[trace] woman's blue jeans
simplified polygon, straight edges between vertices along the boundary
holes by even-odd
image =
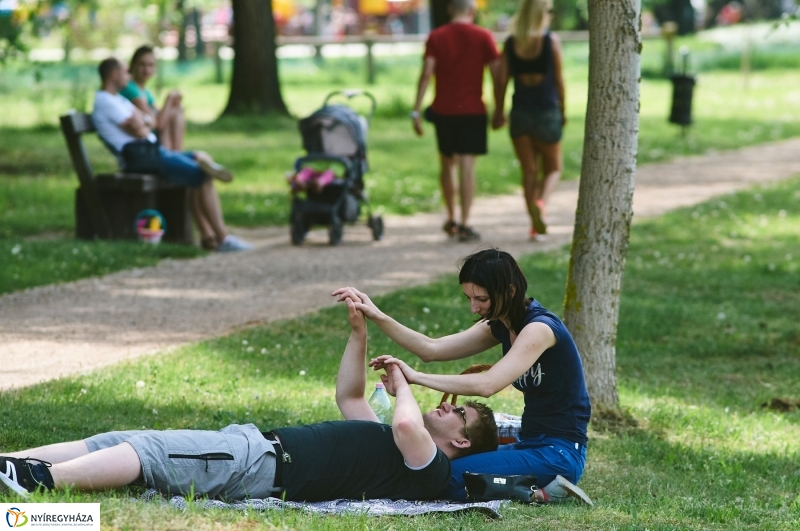
[[[537,476],[537,484],[541,487],[545,486],[553,480],[557,474],[576,484],[582,476],[586,460],[586,446],[559,438],[543,435],[536,437],[523,439],[516,443],[499,446],[497,451],[476,454],[453,460],[451,464],[451,478],[446,495],[447,499],[466,500],[465,484],[462,475],[465,472],[512,475],[524,475],[533,474]]]

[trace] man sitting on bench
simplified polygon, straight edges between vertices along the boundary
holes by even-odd
[[[12,491],[23,496],[36,490],[70,487],[88,492],[137,484],[156,489],[163,493],[202,496],[232,500],[273,496],[295,501],[319,501],[343,498],[360,500],[382,498],[415,500],[438,498],[450,480],[450,459],[497,448],[497,429],[491,409],[478,402],[466,402],[463,408],[445,403],[423,415],[398,365],[388,365],[382,378],[388,392],[396,397],[392,426],[381,424],[365,398],[367,330],[364,316],[350,299],[346,300],[351,332],[337,375],[336,402],[345,420],[276,429],[262,434],[255,425],[232,425],[220,431],[179,430],[110,432],[80,440],[6,454],[0,458],[0,493]]]
[[[168,150],[159,145],[160,167],[159,177],[168,182],[191,188],[190,205],[195,222],[201,234],[202,248],[223,252],[249,250],[253,246],[229,234],[223,219],[219,198],[213,183],[213,178],[228,183],[233,177],[230,171],[212,160],[210,155],[202,151],[182,152]],[[119,60],[112,57],[102,61],[98,68],[101,79],[101,89],[96,92],[92,117],[99,136],[118,158],[124,172],[126,164],[121,155],[126,144],[139,141],[156,143],[157,139],[146,123],[143,113],[118,92],[129,83],[129,73]]]

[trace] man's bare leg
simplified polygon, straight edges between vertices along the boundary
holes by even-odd
[[[53,465],[50,469],[56,488],[70,486],[85,491],[94,491],[122,487],[130,484],[137,480],[142,474],[141,464],[138,455],[130,444],[122,443],[118,445],[89,453],[83,456],[68,461]]]
[[[475,172],[477,157],[474,155],[462,154],[457,156],[459,167],[461,210],[461,225],[467,228],[470,211],[475,191],[475,180],[476,182]]]
[[[447,223],[445,227],[452,226],[453,230],[448,232],[455,233],[455,178],[455,167],[456,161],[454,156],[447,156],[440,153],[440,184],[443,198],[447,212]]]
[[[3,456],[18,458],[22,459],[29,458],[39,459],[54,464],[66,462],[89,454],[88,448],[83,440],[73,441],[53,444],[12,453],[2,453]]]

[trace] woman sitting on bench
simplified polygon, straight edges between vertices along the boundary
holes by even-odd
[[[182,151],[185,134],[185,126],[184,111],[181,104],[182,96],[179,91],[173,90],[169,92],[161,109],[157,109],[154,95],[145,86],[155,73],[157,65],[153,48],[145,45],[135,50],[129,65],[129,72],[132,78],[120,92],[122,96],[129,100],[142,112],[145,123],[158,136],[160,144],[169,150]]]

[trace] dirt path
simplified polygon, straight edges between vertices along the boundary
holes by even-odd
[[[441,213],[387,218],[385,239],[374,243],[366,226],[347,227],[340,247],[329,247],[325,230],[313,230],[305,246],[291,247],[286,227],[236,231],[257,245],[255,252],[232,255],[213,255],[189,261],[166,260],[152,268],[130,270],[67,284],[30,289],[0,297],[0,358],[5,376],[0,381],[0,390],[27,386],[37,382],[86,371],[123,360],[160,351],[246,327],[284,319],[333,304],[329,292],[340,285],[356,285],[374,296],[402,287],[427,283],[444,273],[456,272],[456,261],[479,246],[448,241],[440,231]],[[656,215],[736,189],[800,174],[800,138],[783,142],[639,167],[634,202],[635,219]],[[491,197],[476,201],[473,222],[483,237],[480,246],[495,245],[516,255],[562,246],[571,239],[578,183],[566,182],[555,192],[549,208],[550,236],[546,243],[527,242],[527,218],[520,195]]]

